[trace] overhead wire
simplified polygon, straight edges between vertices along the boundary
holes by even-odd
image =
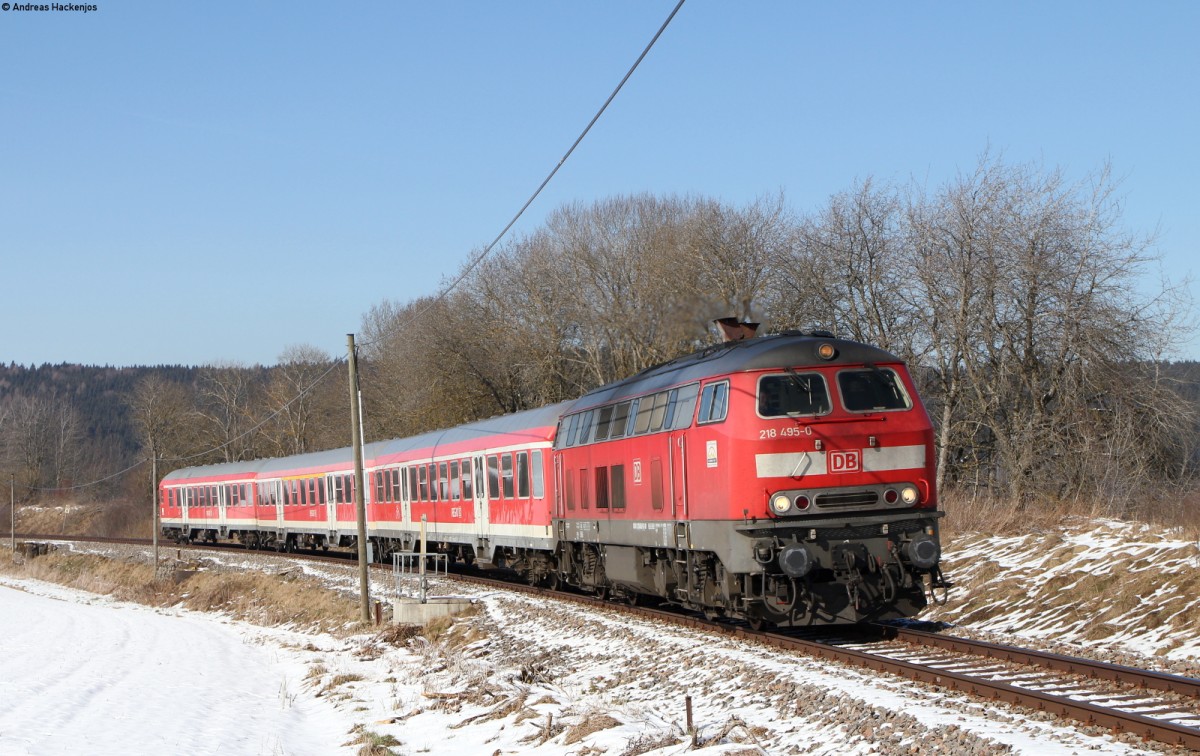
[[[686,0],[679,0],[653,36],[610,94],[575,140],[513,217],[496,236],[458,275],[421,309],[401,324],[406,327],[414,324],[437,304],[441,303],[483,260],[489,256],[496,246],[519,220],[571,156],[621,90],[664,32],[683,5]],[[379,341],[364,342],[359,346],[371,346]]]

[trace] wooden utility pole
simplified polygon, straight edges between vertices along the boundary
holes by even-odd
[[[157,465],[158,461],[158,452],[152,449],[151,486],[152,513],[153,565],[153,579],[157,580],[159,563],[159,531],[160,527],[159,514]]]
[[[363,456],[356,349],[353,334],[348,334],[349,368],[349,383],[351,407],[352,441],[353,450],[356,499],[358,561],[359,565],[360,585],[361,619],[364,625],[369,625],[371,621],[369,590],[368,557],[365,508],[366,488],[364,481]]]
[[[14,558],[16,553],[15,544],[15,473],[10,473],[10,496],[11,518],[11,547]]]

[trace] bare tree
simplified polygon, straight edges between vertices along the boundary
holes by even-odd
[[[146,454],[151,457],[159,457],[165,460],[159,471],[164,473],[180,465],[187,456],[197,451],[201,442],[197,435],[199,418],[195,408],[195,399],[186,387],[157,373],[149,373],[138,382],[129,400],[131,423]]]
[[[254,395],[256,387],[250,369],[232,364],[219,364],[205,367],[200,372],[198,383],[198,405],[199,425],[209,446],[220,460],[228,462],[253,458],[258,426],[262,413]]]
[[[52,427],[53,403],[41,397],[17,394],[10,397],[7,403],[8,419],[4,440],[5,453],[9,466],[15,472],[17,485],[26,490],[34,490],[43,486],[46,481],[45,475],[52,452],[52,437],[48,430]]]
[[[272,371],[266,394],[269,409],[275,415],[268,434],[274,454],[297,454],[328,447],[321,443],[324,436],[318,420],[330,420],[330,393],[327,387],[341,383],[331,378],[330,372],[338,372],[339,377],[344,371],[331,371],[335,361],[327,353],[312,345],[297,345],[286,348],[279,356],[279,363]],[[338,439],[333,445],[344,443],[344,439]],[[340,397],[344,402],[344,391]]]

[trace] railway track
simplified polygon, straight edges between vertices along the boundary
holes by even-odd
[[[1200,679],[1191,678],[1045,652],[982,642],[889,625],[874,626],[866,631],[876,638],[871,640],[823,631],[806,637],[798,634],[751,630],[747,625],[715,621],[658,608],[630,606],[586,596],[511,583],[472,575],[451,575],[457,579],[507,590],[516,590],[603,607],[648,618],[726,635],[810,656],[890,674],[987,699],[1001,701],[1158,742],[1200,751]]]
[[[450,574],[450,578],[468,583],[590,605],[755,642],[796,653],[894,675],[990,700],[1001,701],[1119,732],[1131,733],[1146,739],[1200,751],[1200,679],[1186,677],[1057,654],[971,640],[894,625],[876,625],[865,633],[811,634],[756,631],[743,624],[715,621],[654,607],[642,607],[606,601],[590,596],[535,587],[474,574]],[[148,546],[146,539],[65,538],[61,536],[25,536],[31,538]],[[293,554],[289,556],[347,563],[347,559],[327,554]],[[196,545],[188,548],[213,548]]]

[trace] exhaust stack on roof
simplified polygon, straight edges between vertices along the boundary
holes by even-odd
[[[722,333],[724,341],[728,342],[747,339],[755,337],[760,324],[752,322],[741,322],[735,317],[725,317],[712,321],[718,326]]]

